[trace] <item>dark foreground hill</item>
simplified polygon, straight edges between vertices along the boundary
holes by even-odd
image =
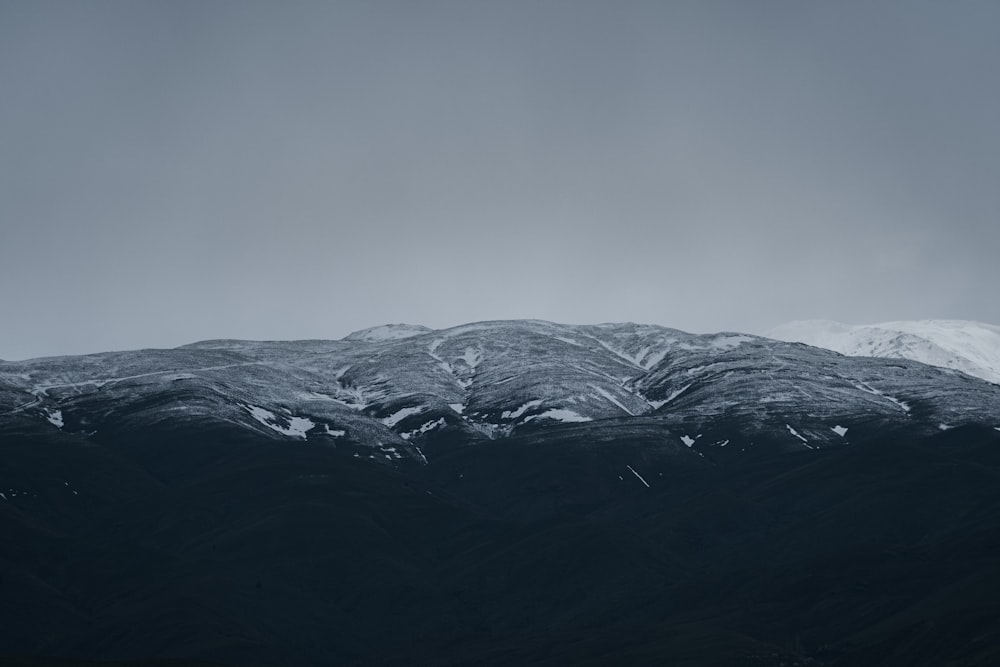
[[[8,664],[82,667],[81,661],[183,660],[235,665],[928,665],[1000,665],[1000,434],[995,385],[910,362],[848,359],[828,352],[749,337],[689,337],[678,332],[623,327],[585,344],[580,329],[555,333],[576,343],[546,341],[535,322],[475,334],[410,331],[407,338],[280,344],[222,343],[168,351],[5,364],[8,407],[0,421],[0,648]],[[315,392],[362,405],[320,408]]]

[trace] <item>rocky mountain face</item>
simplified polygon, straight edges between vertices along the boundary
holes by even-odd
[[[1000,529],[1000,386],[955,370],[899,359],[850,357],[815,347],[740,334],[695,335],[657,326],[626,324],[576,326],[516,321],[476,323],[439,331],[408,325],[377,326],[336,341],[207,341],[179,348],[0,362],[0,664],[76,665],[72,660],[204,659],[226,665],[543,665],[547,664],[894,665],[987,664],[1000,660]]]
[[[905,321],[868,325],[849,325],[827,320],[813,320],[787,323],[769,331],[766,335],[775,339],[803,343],[836,351],[846,355],[906,359],[956,370],[1000,384],[1000,327],[972,321],[944,320]]]

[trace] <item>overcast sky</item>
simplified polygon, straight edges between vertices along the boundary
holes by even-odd
[[[530,1],[422,0],[335,2],[0,0],[0,359],[145,347],[169,347],[207,338],[338,338],[360,328],[394,321],[445,327],[483,319],[538,318],[570,323],[637,320],[699,332],[726,330],[760,332],[787,320],[820,318],[862,323],[899,319],[958,318],[1000,323],[1000,3],[963,1]]]

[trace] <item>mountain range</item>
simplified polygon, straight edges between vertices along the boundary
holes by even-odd
[[[534,320],[483,322],[441,330],[399,324],[358,331],[340,340],[270,341],[212,340],[175,348],[0,362],[0,566],[0,653],[49,666],[80,660],[200,659],[227,665],[691,664],[778,665],[985,664],[1000,657],[1000,529],[1000,386],[953,364],[927,365],[901,354],[925,348],[908,344],[851,348],[864,357],[741,333],[698,335],[649,324],[563,325]],[[939,348],[988,368],[986,355],[937,343]]]

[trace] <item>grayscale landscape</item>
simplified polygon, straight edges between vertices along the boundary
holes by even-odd
[[[329,0],[0,0],[0,667],[529,667],[663,665],[678,667],[968,667],[1000,664],[1000,193],[999,5],[968,0],[810,3],[788,0]]]

